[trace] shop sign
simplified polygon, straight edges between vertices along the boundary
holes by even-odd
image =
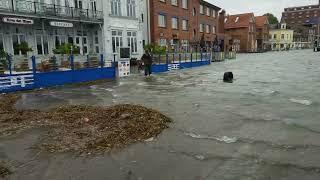
[[[73,26],[73,24],[71,23],[63,22],[51,21],[50,24],[52,26],[61,27],[72,28]]]
[[[3,16],[2,21],[6,23],[17,24],[26,25],[30,25],[34,24],[34,21],[31,19],[16,18],[14,17],[4,17]]]

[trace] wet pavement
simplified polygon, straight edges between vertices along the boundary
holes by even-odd
[[[92,86],[54,88],[41,92],[26,93],[16,106],[20,108],[33,108],[45,110],[64,104],[83,104],[107,106],[120,103],[130,103],[139,104],[159,110],[173,119],[174,123],[158,137],[154,141],[136,144],[121,151],[90,157],[79,157],[71,153],[61,154],[48,154],[32,148],[46,131],[45,129],[34,129],[15,136],[0,139],[0,159],[8,161],[13,166],[14,174],[8,178],[13,179],[33,180],[37,179],[54,180],[70,179],[81,180],[107,180],[241,180],[320,180],[320,90],[320,53],[313,53],[311,49],[302,51],[274,52],[259,54],[240,54],[237,59],[192,69],[188,69],[155,75],[149,78],[145,78],[141,75],[133,75],[128,78]],[[225,71],[233,71],[236,79],[232,84],[222,82],[222,78]]]

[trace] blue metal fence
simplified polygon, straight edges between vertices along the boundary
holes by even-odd
[[[44,71],[39,71],[36,61],[36,57],[31,57],[32,63],[32,71],[25,72],[21,73],[16,73],[12,72],[11,62],[9,57],[9,73],[0,75],[0,93],[12,92],[24,90],[28,90],[62,85],[75,83],[86,82],[104,79],[114,79],[116,76],[116,62],[110,62],[112,67],[106,67],[103,55],[101,55],[98,62],[99,66],[92,67],[78,68],[75,67],[74,56],[70,56],[69,61],[69,69],[64,69],[54,68],[55,70]],[[162,63],[159,56],[159,62],[153,61],[155,62],[151,69],[155,73],[160,73],[180,69],[196,67],[211,64],[212,55],[208,53],[203,54],[188,55],[189,59],[187,59],[187,54],[179,55],[166,55]],[[186,59],[182,59],[183,56]],[[170,56],[173,58],[169,59]]]

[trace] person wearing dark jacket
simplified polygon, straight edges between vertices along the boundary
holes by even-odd
[[[145,72],[145,76],[150,76],[152,73],[152,58],[148,50],[146,50],[142,57],[141,58],[141,59],[144,63]]]

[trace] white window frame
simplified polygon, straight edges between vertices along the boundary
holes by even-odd
[[[127,0],[127,16],[130,17],[136,17],[136,1],[134,0]]]
[[[200,14],[204,14],[204,6],[202,5],[200,5],[200,11],[199,9]]]
[[[179,29],[179,21],[177,17],[172,17],[171,19],[172,29]]]
[[[204,32],[204,24],[200,24],[199,32],[202,33]]]
[[[121,16],[121,0],[113,0],[109,1],[111,2],[111,15],[117,16]]]
[[[182,30],[187,31],[188,29],[188,20],[184,19],[182,21]]]
[[[207,16],[211,16],[211,12],[209,7],[206,7],[206,14]]]
[[[216,10],[214,9],[212,9],[212,17],[216,18]]]
[[[206,33],[209,34],[210,32],[210,25],[206,24]]]
[[[12,49],[13,51],[12,51],[14,55],[22,55],[21,51],[19,51],[19,54],[14,54],[14,48],[13,40],[13,36],[17,36],[18,44],[21,44],[23,42],[27,42],[26,38],[26,34],[22,33],[14,33],[14,35],[13,33],[11,37],[12,41]],[[24,41],[21,40],[21,37],[24,37]]]
[[[216,26],[212,26],[212,33],[215,34],[216,34]]]
[[[115,29],[111,31],[111,37],[112,52],[115,54],[119,53],[119,50],[122,46],[123,48],[123,31],[121,30],[117,30]],[[115,35],[114,33],[115,31]]]
[[[188,9],[188,0],[182,0],[182,8],[184,9]]]
[[[166,47],[167,45],[167,40],[162,38],[160,38],[159,41],[159,46]]]
[[[159,14],[158,17],[158,27],[164,27],[164,29],[167,25],[166,19],[166,15],[162,14]]]
[[[138,52],[137,48],[138,49],[137,32],[135,31],[127,31],[127,39],[128,47],[130,47],[131,51],[131,53],[136,53]]]
[[[178,0],[171,0],[171,5],[176,6],[178,6]]]
[[[36,49],[37,51],[36,51],[38,55],[47,55],[49,54],[49,39],[48,41],[49,36],[42,34],[36,34],[35,39],[36,44],[34,45],[36,45]],[[42,53],[40,54],[38,53],[38,43],[37,38],[40,37],[41,44],[41,48],[43,49],[41,49]],[[45,39],[46,37],[47,45],[47,52],[45,52]]]

